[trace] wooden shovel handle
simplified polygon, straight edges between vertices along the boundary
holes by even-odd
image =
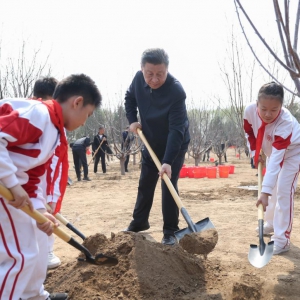
[[[88,166],[89,166],[98,152],[101,146],[104,141],[103,139],[100,144],[94,153],[94,154],[91,159],[89,163],[88,162]]]
[[[142,131],[140,128],[137,128],[137,132],[141,139],[145,145],[151,157],[160,172],[162,166],[156,155],[149,144]],[[183,206],[182,202],[179,196],[167,174],[164,173],[162,177],[166,184],[176,203],[180,211]]]
[[[260,196],[262,188],[262,182],[263,178],[262,171],[262,163],[260,162],[258,162],[258,196]],[[259,204],[258,209],[258,220],[262,220],[264,219],[264,215],[263,206],[262,204]]]
[[[49,221],[51,221],[38,211],[36,210],[31,211],[28,205],[25,206],[20,209],[39,223],[44,223]],[[64,241],[69,242],[71,238],[71,236],[66,233],[58,227],[54,227],[54,223],[53,225],[53,232]],[[1,195],[6,199],[10,201],[14,200],[14,198],[12,194],[9,189],[8,189],[2,185],[0,185],[0,195]]]

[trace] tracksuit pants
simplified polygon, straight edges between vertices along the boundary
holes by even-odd
[[[282,168],[278,176],[277,183],[273,190],[272,196],[269,197],[269,203],[266,209],[265,216],[265,221],[267,226],[272,226],[274,229],[274,234],[271,238],[275,244],[282,248],[283,248],[287,245],[289,245],[293,222],[294,208],[294,194],[296,190],[299,172],[300,155],[291,158],[285,159],[283,163]],[[267,162],[268,165],[268,159]]]
[[[43,283],[46,277],[48,257],[48,236],[43,232],[37,228],[35,221],[21,210],[7,204],[3,198],[0,198],[0,299],[11,300],[44,300],[48,297],[49,293],[44,290]]]

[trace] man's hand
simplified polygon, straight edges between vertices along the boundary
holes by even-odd
[[[135,134],[137,134],[137,128],[143,129],[142,128],[142,127],[140,123],[138,122],[133,122],[135,123],[131,123],[129,129],[129,130]]]
[[[159,175],[162,179],[162,177],[165,172],[170,179],[171,179],[172,172],[171,165],[165,163],[164,165],[163,163],[161,170],[159,171]]]
[[[57,220],[53,215],[49,213],[44,209],[39,209],[38,211],[42,213],[45,217],[49,219],[49,221],[44,223],[37,223],[37,227],[42,231],[44,232],[49,236],[53,233],[53,229],[59,226],[59,224]]]
[[[261,193],[260,197],[259,197],[257,202],[256,204],[257,208],[259,204],[262,204],[263,206],[264,211],[266,211],[266,207],[268,206],[268,200],[269,194],[263,193]]]
[[[20,209],[26,205],[28,205],[31,211],[33,211],[34,210],[32,202],[27,193],[22,187],[20,184],[17,184],[17,185],[11,188],[10,189],[11,192],[14,198],[14,200],[8,202],[8,203],[16,208]]]

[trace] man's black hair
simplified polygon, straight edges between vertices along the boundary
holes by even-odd
[[[58,82],[54,77],[44,77],[40,78],[35,82],[33,90],[33,96],[37,98],[41,98],[44,99],[48,97],[52,97],[53,94],[56,86]]]
[[[169,59],[168,55],[165,51],[164,49],[158,48],[150,48],[152,49],[148,49],[143,52],[141,60],[141,64],[142,68],[147,63],[149,63],[154,65],[165,64],[168,68],[169,63]]]
[[[70,97],[77,96],[82,96],[84,100],[83,106],[89,105],[93,105],[96,107],[100,105],[102,101],[102,97],[94,81],[88,76],[84,74],[73,74],[64,79],[58,83],[56,87],[54,93],[52,97],[60,103],[66,102]]]

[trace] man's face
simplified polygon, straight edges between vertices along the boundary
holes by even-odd
[[[105,131],[105,130],[106,129],[102,128],[100,129],[99,130],[99,135],[103,135]]]
[[[162,86],[165,82],[167,77],[168,72],[168,68],[165,64],[153,65],[155,64],[146,63],[141,69],[145,80],[148,85],[153,89],[157,89]]]

